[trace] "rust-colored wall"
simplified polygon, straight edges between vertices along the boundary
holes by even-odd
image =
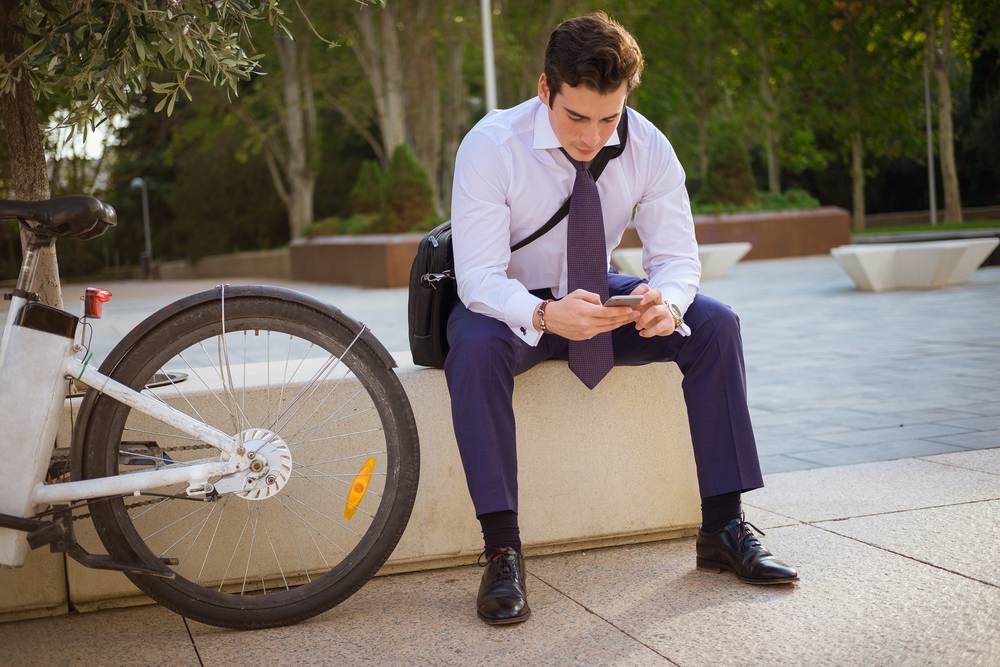
[[[421,234],[396,235],[371,235],[340,237],[335,236],[295,240],[290,247],[292,279],[305,281],[374,287],[408,287],[411,266]],[[700,244],[748,241],[754,246],[745,259],[757,259],[828,254],[831,248],[850,243],[850,217],[846,210],[834,207],[798,211],[730,214],[696,217],[696,235]],[[640,242],[634,227],[625,231],[621,247],[640,247]]]
[[[372,235],[337,237],[323,237],[295,240],[290,247],[292,276],[294,280],[375,287],[400,287],[408,285],[410,269],[421,234],[404,234],[400,235]]]
[[[836,207],[823,207],[815,209],[777,212],[739,213],[695,217],[695,230],[698,243],[705,244],[744,241],[754,244],[745,260],[829,254],[831,248],[851,243],[849,213],[844,209]],[[642,247],[636,230],[630,227],[623,236],[621,247]]]

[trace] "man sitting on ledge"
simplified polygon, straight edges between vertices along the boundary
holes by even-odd
[[[466,135],[457,153],[452,202],[452,234],[459,302],[448,319],[449,354],[445,366],[456,436],[470,492],[483,531],[487,561],[477,600],[478,615],[489,624],[517,623],[530,616],[518,523],[517,467],[512,399],[514,376],[547,359],[564,359],[584,384],[592,390],[613,366],[675,361],[681,369],[704,517],[696,542],[697,568],[713,572],[732,571],[743,581],[757,585],[796,582],[798,571],[773,557],[757,539],[741,511],[741,493],[764,486],[748,409],[739,319],[727,305],[698,293],[700,267],[684,171],[668,140],[646,118],[628,108],[628,131],[624,151],[609,162],[596,184],[587,167],[600,151],[620,149],[618,129],[628,93],[638,85],[644,61],[637,43],[625,29],[601,12],[562,22],[550,36],[536,98],[486,116]],[[609,254],[618,244],[634,210],[649,281],[609,271]],[[513,253],[510,246],[536,231],[571,196],[569,216],[543,236]],[[608,297],[619,295],[640,295],[638,306],[603,306]]]

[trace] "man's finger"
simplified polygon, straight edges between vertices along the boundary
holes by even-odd
[[[654,304],[658,304],[662,303],[662,297],[659,289],[653,288],[649,288],[643,295],[643,299],[640,305],[642,307]]]

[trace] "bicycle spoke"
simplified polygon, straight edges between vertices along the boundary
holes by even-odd
[[[256,539],[256,535],[259,518],[259,513],[254,512],[255,504],[250,504],[249,508],[251,516],[254,516],[250,543],[250,547],[248,553],[243,582],[240,593],[241,597],[245,593],[246,585],[252,559],[253,549]]]
[[[288,443],[289,449],[293,450],[298,447],[311,443],[343,438],[375,432],[379,432],[383,431],[382,426],[369,429],[341,434],[337,434],[309,440],[301,441],[297,443]]]
[[[172,388],[174,388],[191,409],[201,422],[206,422],[204,418],[187,397],[170,375],[171,374],[162,367],[159,372],[163,374],[167,378],[170,383]]]
[[[225,570],[221,581],[219,585],[218,591],[221,592],[233,561],[236,557],[238,548],[241,543],[250,519],[250,513],[248,508],[247,518],[242,527],[239,538],[234,546],[232,554]]]
[[[266,522],[263,527],[266,538],[273,554],[281,576],[285,589],[289,590],[288,582],[283,569],[279,558],[268,531]]]
[[[310,537],[316,547],[319,554],[327,568],[331,567],[322,550],[316,542],[312,534],[318,534],[322,537],[328,537],[322,533],[312,525],[293,509],[284,503],[283,496],[279,496],[279,499],[285,509],[299,519],[307,528],[311,530]]]
[[[196,578],[200,582],[206,564],[220,526],[227,507],[228,502],[230,498],[227,496],[222,502],[222,511],[221,511],[203,560],[203,561]]]
[[[183,360],[188,368],[202,383],[205,387],[217,400],[233,421],[234,430],[238,430],[238,425],[234,414],[229,408],[229,407],[207,383],[201,376],[199,373],[197,373],[181,352],[181,353],[178,353],[178,357]],[[199,344],[204,352],[204,347],[199,343]],[[207,358],[207,351],[205,351],[206,356]]]
[[[375,410],[374,406],[365,410],[359,411],[343,417],[336,418],[342,410],[348,406],[365,389],[362,384],[357,391],[343,403],[329,416],[314,426],[309,428],[301,428],[287,437],[286,441],[292,441],[295,437],[313,432],[330,424],[337,423],[354,416]],[[318,410],[321,405],[327,401],[339,385],[339,383],[334,385],[334,389],[317,405],[308,419],[312,418]]]
[[[212,510],[205,517],[195,524],[179,538],[173,543],[162,551],[160,555],[164,556],[169,553],[172,548],[178,544],[191,533],[194,529],[200,525],[203,529],[208,520],[214,513],[217,508],[217,504],[212,502]],[[199,530],[199,536],[201,531]]]

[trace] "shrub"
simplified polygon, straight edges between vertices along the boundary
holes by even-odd
[[[321,236],[338,235],[340,227],[340,220],[335,217],[330,217],[312,223],[303,228],[302,236],[309,238]]]
[[[378,214],[359,214],[357,213],[345,219],[340,222],[339,230],[339,234],[350,235],[364,234],[371,232],[378,218]]]
[[[401,144],[394,150],[386,182],[385,202],[379,231],[391,233],[407,232],[435,215],[432,189],[427,175],[410,150],[405,144]]]
[[[386,177],[378,161],[366,160],[361,165],[356,182],[350,194],[351,209],[356,213],[369,214],[376,214],[381,212],[385,204]]]
[[[709,148],[709,168],[704,186],[699,193],[698,198],[701,203],[728,204],[738,206],[751,206],[755,204],[756,198],[755,184],[751,166],[749,153],[736,128],[729,123],[720,124],[717,132],[713,133]]]

